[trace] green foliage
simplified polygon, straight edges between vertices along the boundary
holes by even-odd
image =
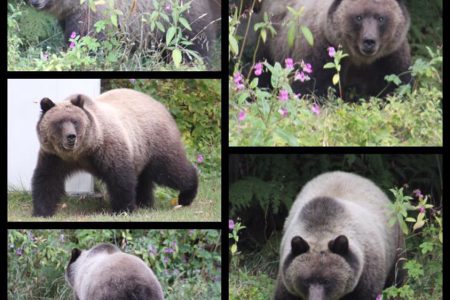
[[[443,233],[441,211],[432,205],[427,203],[429,199],[429,195],[423,196],[420,190],[415,190],[414,193],[417,200],[413,200],[414,197],[404,196],[402,188],[390,189],[395,196],[395,201],[393,207],[397,215],[394,220],[399,222],[404,233],[415,232],[407,238],[407,249],[409,249],[407,260],[404,266],[408,274],[408,281],[403,287],[390,287],[384,291],[384,295],[389,299],[397,299],[396,296],[406,300],[421,299],[441,299],[443,279],[442,275],[443,259]],[[410,228],[408,227],[407,222],[415,224]],[[412,205],[411,202],[417,202],[417,205]]]
[[[200,154],[204,157],[204,161],[197,165],[204,173],[214,176],[220,175],[221,165],[221,150],[220,146],[221,140],[221,85],[220,80],[208,79],[144,80],[133,80],[116,80],[104,81],[104,90],[123,87],[132,88],[150,95],[165,105],[173,115],[182,134],[190,156],[194,162]]]
[[[67,52],[63,49],[66,45],[61,29],[55,20],[45,13],[39,12],[21,2],[10,1],[8,8],[8,70],[13,71],[51,71],[120,70],[124,71],[135,70],[205,70],[207,67],[197,52],[187,47],[194,43],[186,37],[186,31],[192,30],[188,21],[182,16],[189,8],[191,2],[182,2],[175,0],[169,0],[163,5],[171,5],[172,14],[168,14],[160,1],[154,1],[155,10],[143,16],[143,21],[149,24],[153,31],[153,35],[158,36],[167,31],[166,38],[162,39],[150,48],[141,47],[137,50],[134,44],[129,42],[128,33],[121,31],[118,21],[123,12],[114,7],[114,1],[109,0],[101,4],[106,4],[105,15],[109,17],[94,24],[97,33],[102,33],[106,38],[101,40],[91,37],[78,38],[75,47],[70,46]],[[94,12],[99,1],[89,0],[87,4]],[[214,51],[220,51],[220,47],[212,47]]]
[[[230,218],[243,217],[249,212],[258,219],[264,220],[276,218],[279,211],[288,211],[301,187],[315,176],[327,171],[338,170],[353,172],[369,178],[386,191],[393,186],[399,183],[407,183],[411,188],[423,187],[427,188],[428,193],[433,193],[435,199],[433,205],[439,207],[441,199],[442,183],[441,173],[442,157],[433,155],[377,155],[373,154],[363,155],[311,155],[304,154],[300,155],[231,155],[229,171],[230,175],[230,187],[229,191],[230,213]],[[417,209],[421,206],[427,208],[428,203],[423,200],[414,206],[404,203],[409,200],[412,190],[406,186],[393,196],[397,199],[404,199],[395,203],[394,211],[403,219],[408,209]],[[261,208],[264,213],[260,215],[257,208]]]
[[[166,299],[220,299],[221,279],[221,257],[220,232],[216,230],[83,230],[8,230],[8,298],[21,299],[43,298],[60,299],[69,299],[71,294],[70,288],[64,283],[64,269],[69,260],[71,248],[87,249],[101,242],[108,242],[116,244],[126,252],[137,256],[144,260],[152,269],[162,285]]]
[[[234,44],[241,40],[241,44],[230,47],[229,56],[233,64],[233,78],[229,78],[229,95],[229,143],[233,146],[408,146],[442,146],[442,57],[440,45],[422,46],[427,58],[419,57],[415,60],[410,70],[415,80],[413,86],[403,85],[398,87],[397,92],[383,100],[372,98],[368,101],[361,100],[357,103],[345,103],[334,95],[331,86],[339,83],[339,95],[343,95],[340,85],[340,60],[346,55],[337,50],[334,63],[326,63],[324,68],[335,68],[337,72],[330,83],[330,89],[327,97],[318,97],[314,95],[304,95],[300,98],[293,93],[291,86],[294,80],[298,80],[299,71],[305,66],[300,65],[297,71],[287,66],[283,68],[280,61],[273,64],[264,62],[265,72],[270,73],[271,90],[257,88],[260,74],[245,79],[242,74],[253,74],[256,67],[255,57],[261,41],[265,42],[268,31],[274,36],[274,27],[266,14],[261,22],[255,24],[253,30],[257,37],[251,46],[247,40],[252,35],[250,23],[245,18],[254,18],[253,14],[243,16],[239,10],[234,10],[230,23],[230,33]],[[398,85],[402,82],[397,75],[386,75],[386,82]],[[238,35],[238,26],[240,22],[248,23],[243,37]],[[293,44],[293,39],[299,35],[294,33],[288,35],[288,42]],[[303,11],[294,12],[291,8],[289,13],[296,14],[295,24]],[[244,65],[250,61],[250,66]],[[248,58],[253,54],[253,59]]]

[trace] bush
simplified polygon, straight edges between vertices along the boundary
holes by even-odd
[[[17,299],[49,298],[54,299],[69,299],[72,291],[64,282],[64,269],[70,257],[71,248],[87,249],[101,242],[110,242],[117,245],[126,252],[137,256],[144,260],[152,269],[162,285],[166,299],[220,299],[221,283],[221,259],[220,232],[216,230],[8,230],[8,298]]]

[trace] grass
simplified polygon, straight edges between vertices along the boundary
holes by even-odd
[[[143,221],[147,222],[162,221],[173,221],[177,222],[182,221],[220,221],[221,217],[221,180],[219,176],[215,178],[201,179],[197,196],[191,205],[185,207],[177,208],[172,205],[170,199],[175,198],[177,194],[176,191],[158,187],[155,192],[155,208],[151,209],[139,209],[132,212],[134,213],[124,213],[117,215],[112,215],[109,209],[109,202],[103,197],[93,196],[87,197],[82,196],[77,197],[69,196],[63,197],[59,204],[55,215],[49,218],[36,217],[32,217],[32,201],[31,194],[25,191],[11,189],[8,193],[8,221],[82,221],[86,222],[99,221],[112,221],[116,222]]]

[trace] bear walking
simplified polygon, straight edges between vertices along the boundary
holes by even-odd
[[[54,104],[48,97],[41,100],[42,115],[37,125],[37,132],[41,146],[37,164],[32,180],[33,216],[50,216],[54,214],[57,203],[64,193],[64,184],[67,177],[77,171],[84,170],[103,180],[107,186],[113,212],[132,211],[138,205],[153,206],[153,188],[155,183],[163,185],[179,190],[179,205],[190,205],[197,193],[198,180],[195,168],[187,159],[178,128],[173,118],[163,105],[145,94],[129,89],[116,89],[102,94],[94,101],[83,95],[72,95],[64,103]]]
[[[284,225],[284,232],[280,249],[280,262],[274,300],[310,300],[314,299],[331,300],[343,299],[360,300],[375,299],[382,291],[384,287],[402,283],[405,274],[398,259],[404,254],[404,237],[397,223],[389,226],[389,220],[393,217],[389,199],[376,185],[369,180],[351,173],[341,172],[329,172],[318,176],[307,183],[296,198]]]

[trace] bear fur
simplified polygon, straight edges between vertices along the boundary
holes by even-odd
[[[397,260],[405,253],[404,237],[398,225],[388,226],[392,213],[389,207],[390,202],[386,195],[373,183],[369,180],[354,174],[336,171],[322,174],[308,182],[297,197],[286,220],[280,250],[280,263],[274,299],[330,300],[345,299],[360,300],[375,299],[382,291],[384,287],[401,283],[405,275],[399,266],[402,264]]]
[[[95,23],[100,20],[109,18],[108,8],[108,3],[96,5],[96,12],[90,10],[87,1],[80,5],[80,0],[28,0],[31,5],[39,10],[46,11],[54,16],[59,20],[64,32],[65,40],[68,41],[72,33],[83,36],[94,34],[97,38],[101,39],[105,38],[103,34],[95,34]],[[186,30],[185,33],[194,44],[193,49],[199,52],[201,56],[210,62],[211,58],[211,53],[210,49],[215,42],[220,31],[221,23],[221,0],[193,0],[186,17],[193,31]],[[142,22],[141,18],[146,14],[150,14],[153,9],[153,0],[137,0],[134,5],[132,1],[128,0],[116,0],[114,7],[122,11],[123,15],[119,15],[119,33],[126,35],[127,44],[133,45],[134,44],[143,47],[150,47],[152,42],[160,42],[166,35],[156,30],[151,32],[149,24]]]
[[[352,91],[358,96],[384,96],[395,88],[384,80],[385,75],[395,74],[399,75],[404,84],[411,81],[411,74],[407,72],[411,62],[410,48],[407,39],[407,35],[410,24],[410,16],[402,0],[283,0],[281,1],[263,1],[261,11],[254,19],[254,23],[262,21],[264,12],[268,14],[277,33],[274,37],[268,33],[268,41],[261,48],[257,55],[257,61],[262,61],[266,58],[270,63],[279,62],[284,66],[285,58],[293,58],[297,66],[303,61],[312,65],[313,73],[308,75],[313,79],[303,83],[297,79],[292,85],[294,93],[315,93],[319,95],[326,95],[328,87],[332,86],[332,77],[336,73],[336,69],[323,69],[324,64],[334,61],[328,54],[327,48],[333,46],[337,51],[339,44],[348,56],[341,61],[342,68],[340,72],[342,90],[347,92]],[[289,21],[293,19],[292,14],[287,10],[288,5],[298,12],[303,7],[304,11],[299,21],[299,25],[307,26],[312,32],[314,39],[313,47],[309,45],[298,27],[293,47],[289,47],[288,42]],[[250,38],[255,40],[257,36],[253,34]],[[257,42],[252,40],[249,44]]]
[[[160,300],[164,299],[162,288],[158,280],[152,271],[142,260],[135,256],[124,253],[116,246],[111,244],[104,243],[96,246],[88,250],[73,249],[71,257],[65,273],[66,280],[73,290],[74,294],[73,299],[78,300],[109,300],[111,299]]]
[[[67,177],[77,171],[84,170],[103,180],[107,186],[113,212],[130,211],[138,205],[153,206],[153,189],[154,183],[180,190],[179,205],[190,205],[196,195],[198,183],[197,173],[194,167],[187,159],[178,128],[173,118],[163,105],[145,94],[129,89],[115,89],[102,94],[94,101],[83,95],[74,95],[69,97],[66,102],[55,104],[48,98],[41,99],[42,114],[37,125],[37,132],[41,146],[37,164],[32,180],[33,216],[50,216],[54,214],[57,203],[64,193],[64,184]]]

